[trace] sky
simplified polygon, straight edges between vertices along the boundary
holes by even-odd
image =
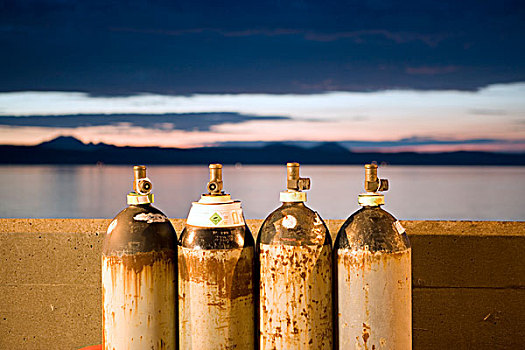
[[[0,144],[37,144],[61,135],[72,135],[85,142],[101,142],[119,145],[186,147],[221,145],[257,146],[264,142],[295,142],[305,145],[317,142],[338,142],[356,151],[374,150],[391,151],[413,150],[427,152],[450,150],[525,151],[525,5],[519,1],[267,1],[222,2],[204,1],[112,1],[20,0],[0,2]]]

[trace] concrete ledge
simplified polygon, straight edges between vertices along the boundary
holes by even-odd
[[[456,349],[473,349],[520,348],[525,335],[525,271],[525,222],[493,222],[403,221],[413,245],[413,305],[414,349],[438,349],[448,347]],[[98,219],[0,219],[0,349],[73,349],[101,342],[100,254],[103,238],[110,220]],[[341,220],[328,220],[328,225],[334,238],[341,224]],[[248,220],[252,233],[256,234],[262,220]],[[185,220],[175,219],[173,223],[179,234]]]

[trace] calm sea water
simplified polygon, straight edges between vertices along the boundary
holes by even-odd
[[[386,202],[385,208],[400,219],[421,220],[445,219],[458,220],[525,220],[525,167],[440,167],[386,166],[380,168],[380,177],[389,178],[391,190],[385,192]],[[128,166],[0,166],[0,218],[110,218],[126,206],[126,195],[132,185],[132,168]],[[301,166],[301,175],[312,178],[312,188],[308,193],[308,205],[319,212],[322,217],[343,219],[359,208],[356,195],[362,191],[364,171],[362,166]],[[246,218],[263,218],[279,205],[279,192],[285,188],[286,172],[285,166],[226,166],[223,171],[225,188],[236,199],[242,199]],[[147,173],[154,185],[155,205],[170,217],[185,218],[193,201],[198,200],[208,181],[208,170],[206,166],[150,166]]]

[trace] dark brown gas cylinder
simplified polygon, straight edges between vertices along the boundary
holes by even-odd
[[[334,271],[336,298],[336,349],[397,349],[410,350],[412,346],[411,264],[411,249],[406,233],[400,222],[389,213],[381,208],[385,201],[382,192],[388,190],[388,181],[377,178],[377,165],[368,163],[365,167],[365,193],[359,195],[358,201],[362,208],[350,216],[340,228],[334,246]]]
[[[305,205],[306,193],[301,191],[310,188],[310,178],[299,178],[299,163],[287,163],[287,190],[281,193],[280,197],[282,204],[265,219],[260,229],[257,242],[259,275],[259,291],[260,295],[258,308],[260,333],[259,338],[260,349],[275,349],[284,350],[293,349],[332,350],[332,241],[327,227],[317,212],[313,211]]]
[[[179,328],[181,349],[217,350],[222,349],[254,349],[255,342],[254,301],[254,240],[245,222],[240,201],[233,201],[230,195],[222,192],[222,164],[210,164],[210,181],[207,186],[208,193],[202,195],[199,201],[193,203],[184,229],[178,242],[179,276]]]
[[[104,242],[102,256],[103,329],[103,349],[108,350],[128,350],[151,349],[160,350],[177,349],[176,276],[177,266],[176,233],[168,218],[160,211],[153,207],[152,183],[146,176],[146,166],[134,166],[134,191],[128,194],[127,201],[129,206],[120,212],[109,225]]]

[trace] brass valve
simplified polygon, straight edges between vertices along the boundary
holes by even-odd
[[[299,174],[299,163],[287,163],[287,189],[290,190],[300,191],[305,190],[310,190],[310,178],[301,178]]]
[[[386,179],[379,179],[377,176],[377,168],[378,168],[377,164],[371,163],[373,164],[365,164],[365,182],[364,186],[366,192],[376,192],[387,191],[389,187],[388,180]]]
[[[152,189],[152,182],[147,178],[146,173],[146,166],[141,165],[139,166],[134,166],[133,171],[134,169],[134,177],[133,188],[135,193],[142,195],[146,195],[150,193]]]
[[[223,195],[222,166],[222,164],[211,164],[209,165],[210,175],[210,180],[207,185],[207,191],[208,189],[210,195]]]

